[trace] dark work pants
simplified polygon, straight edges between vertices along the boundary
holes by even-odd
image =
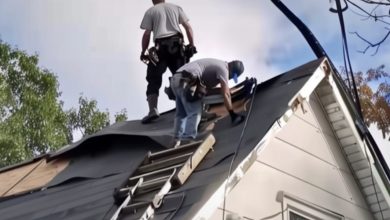
[[[147,69],[147,74],[146,79],[148,83],[147,87],[146,96],[150,95],[155,94],[159,95],[159,90],[162,84],[162,77],[167,68],[171,71],[172,75],[182,66],[185,64],[185,59],[182,46],[182,39],[177,36],[173,36],[175,37],[168,38],[161,40],[156,40],[156,47],[158,47],[157,53],[159,58],[159,61],[156,66],[149,62]]]

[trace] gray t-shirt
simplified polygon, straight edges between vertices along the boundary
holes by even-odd
[[[161,38],[172,36],[178,33],[181,33],[180,27],[179,25],[189,20],[184,12],[181,7],[170,3],[159,3],[150,8],[146,11],[140,26],[142,30],[143,29],[153,31],[153,36],[154,40]]]
[[[207,88],[212,88],[216,86],[220,83],[220,79],[228,84],[229,77],[228,63],[224,61],[212,58],[206,58],[204,59],[200,59],[186,64],[177,70],[179,72],[185,71],[194,74],[194,76],[200,76],[200,78]]]

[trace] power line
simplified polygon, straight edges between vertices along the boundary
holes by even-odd
[[[344,20],[340,0],[336,0],[337,12],[339,19],[342,37],[342,42],[344,54],[344,59],[348,60],[347,61],[348,66],[345,66],[346,70],[346,73],[350,72],[353,89],[353,93],[355,98],[355,105],[361,118],[362,119],[363,119],[363,115],[362,113],[361,106],[354,76],[350,59],[349,52],[348,44],[346,34]],[[348,70],[349,67],[349,72]]]

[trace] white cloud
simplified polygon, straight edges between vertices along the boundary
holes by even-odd
[[[82,91],[85,96],[97,99],[101,108],[108,108],[114,112],[126,107],[130,118],[139,118],[146,112],[145,91],[146,84],[145,79],[146,66],[139,61],[140,44],[142,32],[139,27],[144,11],[152,5],[151,1],[142,1],[135,4],[124,0],[112,2],[103,0],[65,1],[38,0],[30,4],[23,0],[7,0],[0,3],[6,12],[0,20],[1,33],[4,40],[32,52],[39,52],[41,64],[58,74],[64,101],[67,106],[75,106],[78,96]],[[199,52],[194,58],[213,57],[227,60],[240,59],[244,61],[248,75],[255,76],[262,82],[270,77],[283,71],[272,63],[278,60],[283,60],[299,47],[292,38],[300,37],[295,32],[294,28],[284,22],[283,17],[274,15],[277,10],[270,7],[270,3],[217,0],[213,1],[201,0],[197,1],[171,1],[182,6],[190,18],[190,22],[195,32],[195,40]],[[173,107],[173,102],[168,101],[164,95],[161,99],[161,109],[166,110]],[[168,71],[164,78],[170,76]]]
[[[146,80],[146,66],[139,60],[142,32],[139,27],[144,12],[153,5],[151,1],[105,0],[33,0],[0,0],[0,35],[4,41],[32,53],[37,52],[40,57],[40,64],[56,73],[59,78],[62,97],[67,107],[76,106],[81,91],[87,97],[97,99],[100,109],[109,109],[112,115],[123,108],[127,108],[130,119],[140,118],[148,111],[145,99]],[[194,58],[212,57],[229,60],[240,59],[244,61],[247,75],[257,77],[259,82],[313,59],[314,56],[304,39],[298,31],[270,1],[199,0],[194,1],[182,0],[166,0],[181,6],[188,15],[195,34],[195,41],[199,52]],[[305,22],[328,52],[336,66],[342,65],[342,49],[340,43],[340,29],[336,14],[330,14],[328,1],[320,0],[285,0],[284,3]],[[348,33],[352,63],[356,70],[365,70],[369,67],[375,67],[381,64],[387,64],[390,56],[389,47],[384,45],[377,56],[373,57],[356,52],[356,48],[360,48],[362,42]],[[350,13],[346,13],[347,31],[353,31],[357,29],[373,39],[378,39],[381,35],[376,31],[372,31],[372,26],[361,22]],[[159,107],[163,112],[175,106],[162,92]],[[164,77],[164,85],[167,85],[168,71]]]

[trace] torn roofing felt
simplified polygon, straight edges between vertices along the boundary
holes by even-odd
[[[174,119],[173,115],[175,111],[172,110],[161,114],[157,122],[158,123],[152,123],[140,125],[139,121],[133,121],[119,122],[96,133],[88,136],[79,141],[48,155],[48,159],[51,160],[76,149],[84,145],[95,138],[110,135],[123,135],[144,136],[150,138],[158,143],[163,146],[168,144],[173,133],[172,126]],[[250,88],[243,82],[238,84],[234,88],[239,88],[244,91],[232,94],[232,100],[243,99],[246,94],[250,93]],[[211,95],[205,98],[211,99],[210,103],[213,104],[218,100],[221,102],[221,98],[215,98],[214,94],[220,94],[219,89],[214,89],[210,91]]]
[[[0,202],[0,215],[2,219],[110,219],[117,207],[114,203],[113,194],[115,188],[119,187],[128,178],[141,162],[148,151],[157,151],[164,148],[152,139],[157,136],[169,136],[173,125],[174,110],[162,115],[158,122],[144,125],[137,121],[119,123],[107,128],[59,153],[51,156],[68,157],[72,160],[68,167],[59,174],[47,185],[45,189],[4,198]],[[237,150],[237,154],[233,167],[234,168],[254,149],[270,128],[288,109],[288,102],[294,97],[307,81],[324,59],[318,59],[269,80],[257,86],[253,99],[251,110],[240,146],[238,146],[245,123],[232,127],[229,117],[218,120],[212,132],[216,139],[213,152],[209,152],[184,185],[172,192],[164,198],[163,205],[156,212],[155,219],[190,219],[209,198],[227,177],[231,160]],[[136,215],[127,215],[123,219],[136,219]]]

